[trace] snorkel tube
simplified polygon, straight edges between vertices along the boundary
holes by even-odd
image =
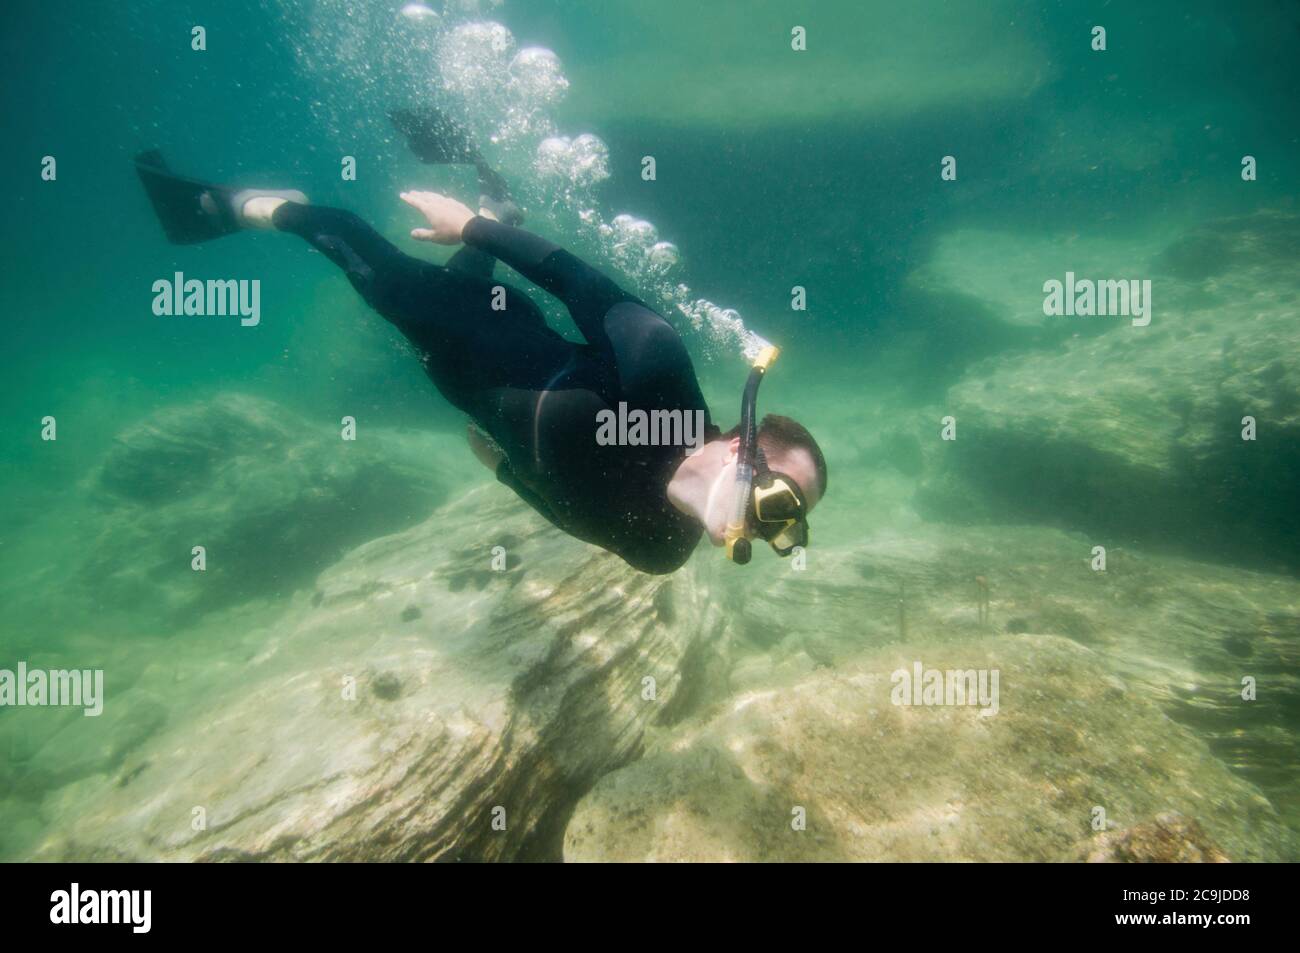
[[[751,542],[744,535],[752,487],[757,450],[756,400],[758,388],[765,374],[780,353],[777,347],[768,344],[760,353],[754,362],[743,392],[740,426],[740,442],[737,459],[735,493],[732,513],[724,534],[725,551],[728,559],[740,565],[748,564],[752,556]]]

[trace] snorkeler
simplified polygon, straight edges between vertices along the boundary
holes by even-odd
[[[464,245],[443,267],[405,254],[351,212],[311,205],[300,191],[234,190],[170,173],[157,150],[136,157],[137,172],[171,242],[199,242],[252,227],[297,234],[339,266],[369,305],[398,328],[417,351],[432,382],[446,399],[470,418],[468,438],[475,456],[530,506],[564,532],[617,554],[639,571],[669,574],[687,562],[703,531],[737,563],[749,560],[749,537],[762,536],[783,556],[808,543],[807,514],[826,491],[826,464],[809,431],[789,418],[770,415],[755,425],[756,386],[776,353],[771,348],[757,361],[745,391],[741,425],[725,434],[712,424],[685,346],[671,325],[637,298],[567,251],[521,228],[522,217],[501,180],[454,125],[433,110],[391,114],[424,161],[475,164],[481,191],[478,214],[454,198],[430,192],[406,191],[400,197],[423,215],[428,225],[410,232],[415,240]],[[704,429],[696,446],[668,443],[597,440],[599,414],[625,409],[698,416]],[[499,259],[564,303],[587,343],[575,345],[551,329],[531,297],[491,277]]]

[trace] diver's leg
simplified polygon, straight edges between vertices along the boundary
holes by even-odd
[[[521,226],[525,220],[522,209],[514,202],[504,178],[484,163],[478,163],[475,168],[478,174],[480,194],[479,199],[480,213],[508,225]]]
[[[339,209],[285,202],[272,209],[270,220],[275,229],[300,236],[342,269],[352,284],[371,307],[399,326],[407,324],[416,316],[437,308],[436,288],[431,287],[431,271],[438,267],[405,254],[354,213]]]
[[[298,190],[269,190],[237,189],[181,175],[171,170],[158,149],[151,149],[136,155],[134,162],[138,176],[168,239],[175,244],[193,244],[218,238],[251,227],[270,227],[270,216],[274,209],[287,202],[306,204],[307,197]]]
[[[426,104],[416,107],[390,110],[389,117],[395,126],[406,138],[411,151],[424,162],[430,164],[472,164],[476,170],[480,192],[479,207],[504,224],[521,225],[524,217],[521,209],[513,200],[506,180],[486,162],[468,131],[459,122],[436,107]]]
[[[275,228],[299,234],[340,266],[360,293],[377,310],[390,319],[416,302],[404,300],[403,292],[410,292],[419,283],[410,279],[426,264],[403,254],[358,217],[342,210],[310,206],[304,194],[295,190],[272,191],[234,188],[177,175],[170,169],[157,149],[139,154],[134,161],[138,176],[170,241],[179,244],[202,242],[249,228]]]
[[[340,267],[368,304],[397,327],[423,355],[426,369],[443,395],[464,409],[478,391],[505,386],[534,387],[567,363],[574,346],[548,327],[538,306],[525,294],[507,285],[405,255],[355,214],[343,210],[292,203],[277,206],[272,216],[275,229],[299,235]],[[495,310],[499,287],[503,289],[505,309]]]

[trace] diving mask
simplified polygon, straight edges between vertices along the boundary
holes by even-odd
[[[796,546],[806,546],[809,538],[806,500],[796,481],[784,473],[768,469],[761,449],[759,449],[752,488],[752,504],[750,508],[750,526],[754,532],[769,543],[777,554],[783,557],[789,556]]]

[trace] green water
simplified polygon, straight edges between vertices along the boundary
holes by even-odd
[[[544,46],[559,56],[569,88],[488,149],[528,202],[531,226],[580,252],[658,305],[683,331],[716,420],[731,425],[746,368],[736,340],[694,328],[674,304],[705,298],[784,350],[762,405],[805,422],[827,455],[831,489],[816,511],[807,600],[797,621],[778,607],[737,646],[736,657],[778,661],[801,651],[829,666],[880,643],[875,624],[905,642],[923,624],[961,638],[1030,631],[1073,639],[1101,653],[1112,672],[1149,674],[1160,709],[1264,795],[1292,829],[1300,829],[1295,738],[1300,726],[1300,526],[1293,465],[1300,462],[1296,295],[1300,3],[770,2],[743,5],[536,0],[450,5],[438,24],[402,16],[398,0],[19,2],[5,12],[3,172],[11,197],[0,227],[6,333],[1,384],[0,666],[105,668],[110,694],[160,665],[219,666],[256,655],[276,617],[353,546],[412,526],[467,487],[490,482],[465,450],[442,465],[455,479],[424,491],[408,474],[463,431],[463,419],[437,396],[399,335],[365,307],[332,264],[281,234],[240,235],[186,248],[166,244],[130,166],[136,151],[159,146],[175,168],[208,178],[302,188],[314,202],[351,208],[399,243],[414,222],[395,194],[411,186],[471,192],[466,172],[422,167],[388,126],[385,109],[433,97],[446,35],[478,19],[504,24],[516,49]],[[239,499],[213,501],[245,566],[196,604],[137,553],[154,540],[126,532],[102,481],[118,437],[176,407],[205,407],[229,393],[262,399],[295,425],[333,429],[345,414],[390,437],[373,462],[335,478],[343,505],[314,507],[305,491],[277,510],[273,487],[241,524]],[[60,711],[0,709],[0,858],[26,858],[96,779],[120,772],[134,748],[202,699],[203,682],[180,681],[109,725],[82,725]],[[1154,279],[1152,335],[1139,335],[1126,318],[1044,317],[1042,284],[1065,275]],[[151,311],[153,281],[174,274],[261,279],[261,324],[249,329],[230,318],[158,318]],[[680,249],[681,296],[616,257],[578,214],[643,218]],[[608,177],[561,199],[528,160],[542,137],[596,134],[608,147]],[[763,553],[753,567],[709,582],[729,602],[781,585],[790,569]],[[910,630],[870,579],[924,563]],[[461,108],[480,134],[507,122],[474,77],[462,75]],[[975,576],[990,579],[990,619],[968,633],[951,615],[970,606]],[[1117,554],[1102,588],[1070,575],[1097,544]],[[158,462],[163,501],[191,483],[184,459]],[[1248,459],[1232,440],[1247,413],[1260,422]],[[301,490],[292,458],[265,479]],[[1233,703],[1242,676],[1259,680],[1258,701]],[[941,418],[956,415],[958,440],[940,441]],[[340,157],[357,158],[356,181],[340,178]],[[807,49],[790,49],[794,25],[806,28]],[[807,310],[791,309],[793,286],[806,288]],[[557,330],[575,335],[558,308],[547,305]],[[1096,24],[1107,28],[1107,49],[1090,48]],[[206,28],[206,50],[191,49],[193,26]],[[44,417],[57,419],[57,441],[42,440]],[[1242,156],[1256,158],[1257,178],[1243,181]],[[42,180],[42,157],[57,159],[57,178]],[[956,157],[956,180],[940,177],[943,157]],[[655,157],[656,179],[642,179],[642,156]],[[860,598],[831,564],[866,587]]]

